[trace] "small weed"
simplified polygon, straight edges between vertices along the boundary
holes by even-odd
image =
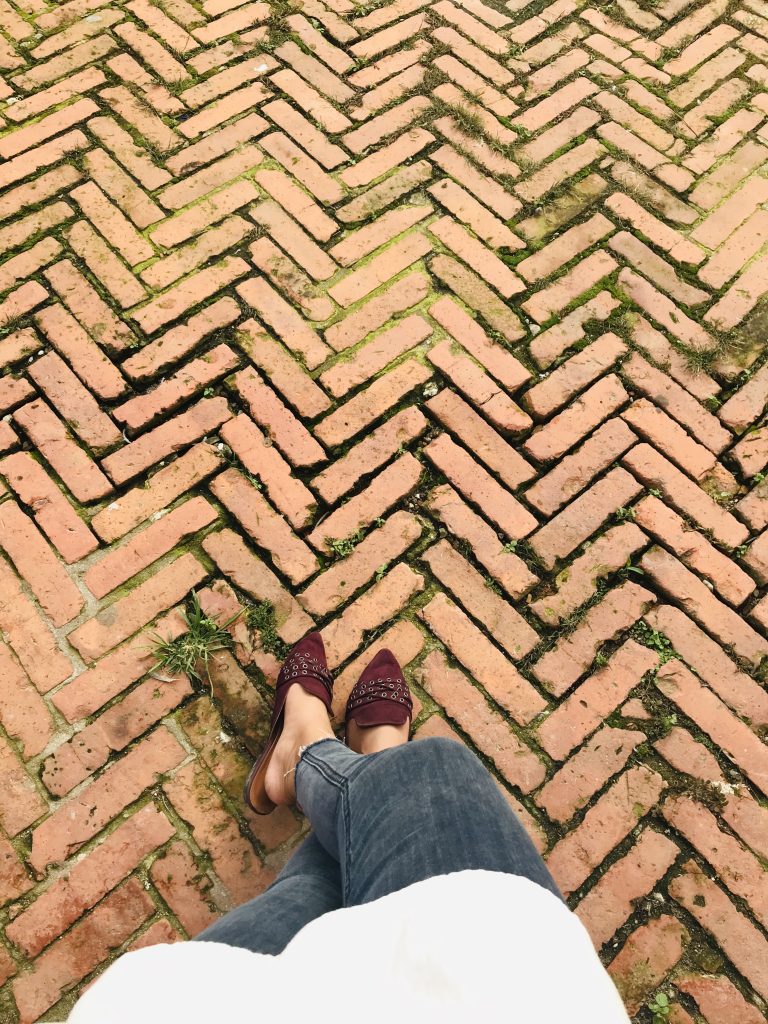
[[[388,563],[384,563],[376,569],[375,578],[377,582],[381,580],[385,574],[388,568]]]
[[[276,617],[274,605],[268,601],[263,601],[258,604],[248,607],[245,611],[246,623],[251,633],[258,633],[261,648],[281,660],[286,657],[289,647],[279,636],[276,629]]]
[[[511,540],[503,545],[503,550],[509,553],[513,553],[516,551],[518,544],[518,540]]]
[[[636,509],[634,506],[630,507],[625,507],[621,506],[615,512],[615,519],[620,522],[628,520],[634,520],[636,516]]]
[[[670,1004],[667,996],[664,992],[660,992],[655,995],[652,1001],[647,1004],[647,1008],[651,1011],[653,1024],[664,1024],[668,1021],[670,1010]]]
[[[630,578],[631,575],[645,576],[645,572],[641,567],[632,565],[631,560],[629,558],[620,571],[620,575],[624,578]]]
[[[207,681],[212,688],[209,669],[210,656],[233,647],[233,639],[227,628],[241,615],[240,611],[221,623],[207,616],[200,605],[197,593],[192,593],[191,598],[191,609],[182,611],[182,616],[187,626],[187,632],[175,638],[164,638],[157,634],[149,634],[153,652],[157,659],[152,671],[165,670],[175,675],[184,674],[195,681]]]
[[[327,549],[339,557],[343,558],[349,556],[364,536],[364,530],[361,528],[356,531],[345,538],[338,539],[334,538],[329,538],[326,542]]]
[[[654,650],[659,654],[661,665],[677,656],[672,643],[666,635],[650,626],[644,620],[640,620],[634,624],[629,634],[639,643]]]

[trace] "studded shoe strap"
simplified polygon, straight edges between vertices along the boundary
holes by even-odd
[[[350,695],[347,710],[348,715],[352,714],[355,710],[375,700],[388,700],[404,705],[412,712],[413,704],[408,686],[400,679],[396,677],[384,677],[372,680],[359,681],[354,687]]]
[[[333,681],[330,671],[314,657],[300,652],[290,654],[280,669],[277,681],[277,687],[282,686],[299,677],[309,677],[318,679],[325,686],[329,693],[332,693]]]

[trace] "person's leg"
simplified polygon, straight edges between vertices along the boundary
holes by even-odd
[[[302,927],[311,921],[342,906],[341,877],[338,863],[321,845],[312,833],[296,850],[278,877],[264,893],[231,911],[195,937],[195,941],[218,942],[247,949],[257,953],[279,954]]]
[[[560,896],[559,891],[533,844],[480,761],[460,743],[448,739],[430,738],[368,755],[356,754],[334,739],[318,740],[302,753],[296,771],[297,797],[323,847],[340,863],[344,906],[368,902],[429,877],[467,869],[482,869],[522,875]]]

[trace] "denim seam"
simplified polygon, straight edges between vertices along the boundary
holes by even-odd
[[[349,804],[349,780],[346,780],[341,790],[342,810],[344,825],[345,840],[344,845],[345,864],[343,874],[343,890],[342,897],[344,906],[349,906],[349,899],[351,872],[352,849],[351,832],[351,818]]]

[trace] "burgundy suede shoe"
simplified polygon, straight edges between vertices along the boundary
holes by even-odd
[[[352,719],[360,729],[384,724],[401,725],[412,720],[413,703],[409,688],[394,654],[389,649],[381,649],[365,668],[351,692],[348,700],[345,719],[347,723]]]
[[[267,795],[265,786],[268,764],[282,732],[284,723],[284,708],[288,691],[292,685],[299,684],[308,693],[322,700],[330,715],[333,685],[333,678],[328,668],[323,640],[319,632],[315,631],[310,633],[292,648],[280,669],[275,690],[275,701],[270,731],[265,748],[250,772],[244,788],[244,800],[257,814],[269,814],[276,806]]]

